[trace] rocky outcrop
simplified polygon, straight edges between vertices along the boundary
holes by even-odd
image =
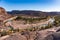
[[[25,37],[18,33],[13,33],[15,34],[9,35],[7,37],[7,35],[0,38],[0,40],[27,40],[26,37]]]
[[[37,31],[31,31],[25,30],[21,32],[17,32],[9,35],[8,37],[6,36],[0,37],[0,39],[7,40],[60,40],[60,32],[56,32],[56,29],[60,27],[55,28],[57,27],[55,27],[53,28],[47,29],[39,31],[35,30]]]
[[[7,14],[7,13],[4,8],[0,7],[0,20],[2,20],[2,21],[11,17],[11,15]]]
[[[0,7],[0,15],[7,15],[7,13],[4,8]]]
[[[46,39],[43,40],[60,40],[60,32],[56,32],[56,33],[51,34],[44,38]]]
[[[60,29],[59,27],[56,31],[56,32],[53,33],[48,35],[43,39],[46,40],[60,40]]]

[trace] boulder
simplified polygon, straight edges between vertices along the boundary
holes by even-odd
[[[48,36],[43,39],[45,40],[60,40],[60,32],[55,32],[57,33],[53,33],[49,35],[46,35]]]

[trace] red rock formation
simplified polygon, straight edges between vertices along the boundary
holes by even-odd
[[[11,17],[11,15],[7,14],[7,13],[4,8],[0,7],[0,21],[1,21],[5,20]]]
[[[0,15],[7,15],[7,14],[4,8],[0,7]]]

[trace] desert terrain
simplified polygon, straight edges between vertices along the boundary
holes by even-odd
[[[59,36],[60,32],[60,19],[59,21],[55,19],[56,15],[53,16],[49,15],[51,16],[47,16],[47,18],[43,18],[46,16],[43,14],[41,14],[45,16],[43,17],[44,16],[40,17],[38,16],[37,18],[36,15],[34,17],[31,13],[31,18],[28,14],[29,17],[25,17],[27,16],[24,14],[26,16],[23,17],[19,17],[23,15],[16,15],[18,14],[12,15],[14,14],[10,15],[12,14],[7,14],[10,12],[7,12],[4,8],[0,7],[0,40],[60,40],[60,34]],[[39,14],[39,11],[38,12]],[[59,15],[58,14],[58,16],[59,16]],[[58,17],[58,19],[59,19],[59,18]]]

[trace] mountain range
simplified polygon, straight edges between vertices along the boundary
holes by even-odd
[[[15,15],[19,15],[17,16],[23,15],[34,16],[40,17],[45,16],[51,16],[60,15],[60,12],[46,12],[40,11],[28,10],[23,10],[21,11],[17,10],[13,10],[11,11],[7,11],[8,14]]]

